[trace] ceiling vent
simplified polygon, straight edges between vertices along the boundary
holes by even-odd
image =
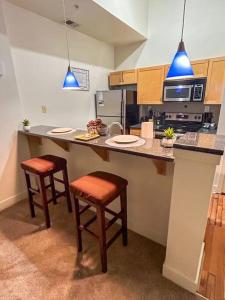
[[[79,24],[69,19],[67,19],[65,23],[67,24],[65,25],[71,26],[69,27],[75,28],[79,26]]]

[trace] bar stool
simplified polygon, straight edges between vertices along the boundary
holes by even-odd
[[[28,193],[31,216],[35,218],[35,211],[34,207],[36,206],[44,210],[46,226],[47,228],[51,227],[48,205],[51,201],[52,202],[57,205],[57,199],[62,196],[65,196],[67,200],[68,211],[72,213],[72,208],[69,187],[68,175],[67,170],[67,163],[66,159],[59,157],[51,155],[46,155],[34,158],[22,162],[21,166],[25,173],[26,182]],[[37,189],[33,188],[31,185],[30,175],[35,175],[38,187]],[[65,190],[61,192],[55,189],[55,181],[59,182],[64,185]],[[40,193],[42,201],[42,205],[34,201],[33,196]],[[61,171],[63,175],[63,179],[55,178],[54,174]],[[46,190],[50,187],[52,196],[48,201]],[[45,185],[45,180],[47,177],[49,180],[49,184]]]
[[[82,252],[82,238],[81,231],[85,230],[94,236],[99,240],[100,252],[101,256],[102,272],[107,272],[107,249],[116,239],[121,233],[122,235],[123,246],[127,246],[127,189],[128,181],[116,175],[104,172],[96,171],[98,172],[91,173],[74,181],[70,184],[70,188],[74,196],[75,210],[78,251]],[[122,221],[122,226],[110,240],[106,242],[106,230],[119,219]],[[80,224],[80,216],[91,207],[96,207],[96,214],[84,224]],[[118,197],[120,196],[121,211],[117,213],[106,207],[110,203]],[[98,234],[95,233],[88,228],[89,225],[97,219],[98,225]],[[106,222],[105,219],[105,212],[110,213],[113,217],[110,221]],[[80,209],[79,200],[88,204]]]

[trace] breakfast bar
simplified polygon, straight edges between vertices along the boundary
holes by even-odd
[[[71,177],[77,177],[94,170],[100,170],[109,171],[122,176],[128,180],[128,228],[161,244],[166,246],[166,257],[163,267],[163,275],[188,290],[195,292],[198,286],[198,281],[204,250],[204,236],[207,219],[207,214],[213,183],[216,166],[219,165],[225,143],[224,137],[211,134],[195,133],[188,133],[176,141],[173,148],[162,148],[159,139],[146,139],[145,144],[139,147],[132,147],[126,148],[109,146],[105,143],[109,136],[103,136],[86,142],[75,139],[75,135],[85,132],[80,130],[67,134],[53,135],[48,133],[54,126],[33,126],[28,133],[20,130],[20,134],[26,135],[32,155],[38,155],[48,153],[55,153],[65,157],[69,162],[69,173]]]

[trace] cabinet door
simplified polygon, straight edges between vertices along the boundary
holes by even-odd
[[[206,93],[205,100],[205,104],[221,104],[223,100],[225,87],[225,57],[221,58],[209,59],[209,65],[207,83]]]
[[[198,60],[200,61],[195,61],[191,62],[191,63],[193,70],[195,76],[203,77],[207,77],[208,73],[208,71],[209,61],[207,60]]]
[[[137,70],[125,70],[127,71],[123,71],[122,74],[122,84],[133,84],[137,83]]]
[[[113,72],[109,74],[109,85],[112,86],[117,85],[121,85],[122,81],[122,72]]]
[[[169,69],[170,65],[164,65],[164,78],[166,79]]]
[[[140,136],[141,134],[141,129],[137,128],[130,128],[130,133],[131,135]]]
[[[154,67],[144,68],[138,69],[138,82],[137,86],[138,96],[138,104],[162,104],[162,93],[163,89],[164,71],[164,66],[156,66],[158,67]]]

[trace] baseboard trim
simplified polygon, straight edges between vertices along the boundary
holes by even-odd
[[[21,193],[20,193],[6,199],[1,200],[0,203],[0,211],[1,211],[9,207],[26,198],[27,196],[27,192],[25,191]]]
[[[187,277],[183,274],[167,265],[164,262],[163,269],[163,276],[172,281],[178,285],[189,291],[195,294],[198,287],[198,282],[196,282]]]

